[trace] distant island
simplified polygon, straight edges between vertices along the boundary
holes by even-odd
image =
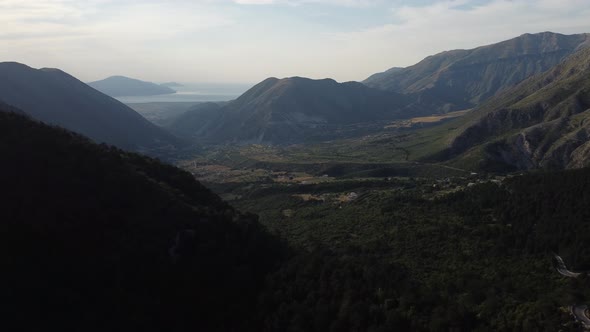
[[[102,80],[88,83],[88,85],[103,93],[112,97],[133,96],[149,96],[158,95],[173,94],[177,92],[168,86],[160,85],[150,82],[148,82],[122,76],[113,76]]]
[[[42,122],[62,127],[84,135],[99,143],[105,143],[126,149],[134,151],[172,146],[181,143],[177,138],[153,124],[122,103],[90,87],[69,74],[54,68],[35,69],[23,64],[14,62],[0,62],[0,101],[21,110],[29,116]]]
[[[176,82],[164,82],[166,83],[161,83],[160,86],[171,88],[183,87],[184,85],[181,84]]]

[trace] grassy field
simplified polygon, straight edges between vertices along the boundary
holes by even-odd
[[[191,158],[187,158],[179,163],[181,167],[191,172],[201,181],[211,184],[264,184],[307,185],[344,180],[402,178],[416,177],[421,178],[438,179],[453,177],[469,176],[472,171],[451,165],[427,161],[428,157],[433,155],[445,148],[445,140],[449,132],[455,128],[454,121],[448,121],[429,128],[392,129],[360,137],[312,144],[285,146],[252,145],[215,147],[209,148]],[[468,113],[464,111],[448,115],[448,117],[458,117]],[[447,116],[428,118],[442,120]],[[424,121],[417,118],[410,121]]]
[[[467,110],[451,112],[444,114],[427,116],[423,117],[418,117],[407,120],[399,120],[394,122],[385,128],[413,128],[419,126],[430,125],[444,122],[444,121],[456,118],[461,117],[469,113],[471,109]]]

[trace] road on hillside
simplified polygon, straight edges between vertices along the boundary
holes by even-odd
[[[569,270],[567,268],[562,258],[556,254],[554,254],[554,258],[556,259],[557,264],[556,268],[557,272],[566,277],[575,278],[579,277],[582,273],[576,273]]]
[[[582,324],[585,329],[590,329],[590,319],[587,314],[588,312],[588,305],[570,305],[570,311],[572,315],[576,321]],[[576,273],[568,270],[562,258],[558,254],[553,253],[555,259],[557,263],[555,267],[558,273],[559,273],[563,276],[571,278],[575,278],[579,277],[582,273]]]
[[[575,305],[570,307],[570,311],[577,321],[581,323],[586,328],[590,327],[590,319],[587,314],[588,306],[586,305]]]

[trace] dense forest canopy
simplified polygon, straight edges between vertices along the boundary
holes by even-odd
[[[559,252],[573,269],[585,272],[590,266],[587,246],[590,217],[587,208],[590,170],[530,174],[505,180],[502,184],[488,182],[432,200],[421,198],[419,179],[389,183],[390,191],[377,186],[356,201],[340,207],[296,200],[278,190],[261,190],[236,203],[243,210],[260,211],[263,224],[289,242],[289,247],[263,229],[254,215],[242,215],[192,178],[190,174],[156,160],[93,143],[73,133],[30,120],[24,115],[1,111],[2,193],[6,205],[0,210],[2,259],[5,263],[3,278],[10,287],[2,300],[10,310],[6,323],[15,323],[27,330],[43,327],[94,330],[118,328],[150,330],[363,331],[418,330],[538,330],[575,329],[563,307],[588,300],[587,278],[566,279],[552,269],[551,252]],[[277,216],[275,212],[291,207],[298,209],[294,217]],[[322,191],[321,185],[310,190]]]
[[[264,277],[275,265],[283,248],[258,225],[256,215],[242,215],[193,179],[191,174],[159,161],[104,145],[97,145],[78,135],[56,127],[50,127],[13,112],[0,112],[0,151],[2,155],[0,179],[3,202],[0,212],[0,235],[3,285],[8,286],[2,297],[4,311],[2,326],[19,326],[23,330],[51,329],[96,331],[113,330],[175,331],[194,330],[237,330],[249,322],[256,304],[256,294],[261,289]]]

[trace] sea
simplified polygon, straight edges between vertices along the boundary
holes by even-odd
[[[177,92],[173,94],[158,95],[150,96],[129,96],[117,97],[118,100],[126,104],[135,103],[170,102],[197,102],[220,101],[227,101],[235,99],[252,87],[255,84],[247,84],[199,83],[179,83],[183,86],[173,87],[171,88]]]

